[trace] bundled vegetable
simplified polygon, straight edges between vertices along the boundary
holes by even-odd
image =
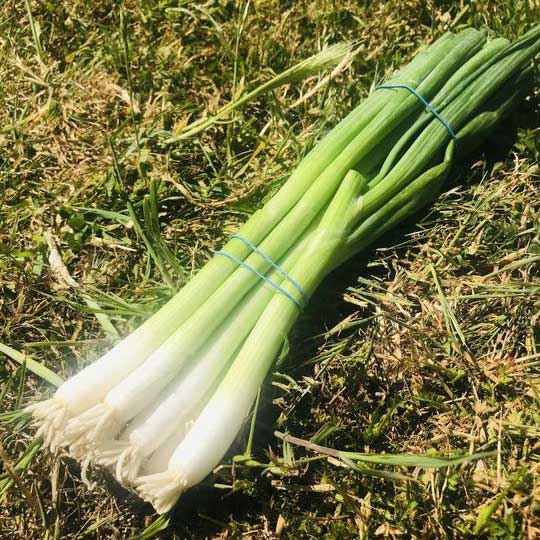
[[[434,199],[456,162],[482,142],[530,89],[531,61],[540,50],[540,25],[512,43],[504,39],[487,40],[483,32],[469,29],[457,34],[445,34],[377,89],[315,146],[273,198],[249,220],[182,290],[151,318],[101,358],[64,383],[51,399],[30,405],[44,440],[52,449],[65,448],[85,465],[92,460],[112,469],[120,482],[133,487],[160,512],[169,511],[183,491],[203,480],[222,459],[245,421],[258,391],[286,337],[309,298],[329,272],[376,240],[379,236]]]

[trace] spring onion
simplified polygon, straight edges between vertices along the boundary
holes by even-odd
[[[170,509],[185,490],[201,481],[218,465],[241,429],[258,392],[299,313],[305,297],[310,298],[328,273],[434,199],[458,162],[477,147],[523,98],[530,85],[530,62],[540,50],[540,25],[513,42],[502,39],[487,40],[485,33],[470,28],[457,34],[445,34],[389,79],[382,88],[377,88],[308,153],[275,196],[251,217],[223,249],[227,256],[216,256],[158,312],[104,356],[64,383],[51,399],[28,406],[39,425],[38,432],[52,449],[65,448],[86,465],[90,460],[112,469],[119,481],[133,487],[161,513]],[[419,96],[428,101],[438,115],[426,109]],[[279,265],[280,271],[269,262],[269,257]]]

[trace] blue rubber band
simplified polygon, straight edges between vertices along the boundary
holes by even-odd
[[[223,250],[219,250],[214,252],[215,255],[221,255],[226,257],[237,264],[249,270],[255,274],[276,290],[284,295],[294,303],[301,309],[302,307],[301,303],[288,292],[277,284],[268,278],[260,272],[250,265],[239,259],[233,255]]]
[[[254,245],[251,241],[246,238],[238,234],[234,234],[229,237],[231,238],[235,238],[241,241],[245,244],[254,252],[258,254],[273,266],[273,268],[277,271],[295,287],[301,295],[305,304],[309,302],[306,294],[301,285],[293,278],[282,269],[276,262]]]
[[[389,84],[385,85],[379,85],[374,89],[395,89],[393,88],[405,89],[412,93],[416,98],[420,100],[427,110],[433,114],[441,123],[445,127],[456,144],[457,142],[457,138],[454,131],[450,125],[440,114],[436,109],[432,106],[413,88],[407,85],[403,84]]]

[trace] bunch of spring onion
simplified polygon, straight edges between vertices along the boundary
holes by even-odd
[[[121,483],[135,489],[160,512],[169,511],[183,491],[203,480],[223,458],[244,423],[259,389],[307,299],[331,270],[373,242],[377,237],[432,201],[457,162],[489,136],[530,88],[531,61],[540,50],[540,25],[512,43],[504,39],[487,40],[485,33],[472,29],[442,36],[365,99],[312,149],[278,192],[263,208],[257,211],[228,243],[163,308],[97,361],[66,381],[51,399],[30,406],[45,442],[53,449],[63,448],[86,465],[92,461],[110,468]],[[418,96],[429,102],[438,115],[429,110]]]

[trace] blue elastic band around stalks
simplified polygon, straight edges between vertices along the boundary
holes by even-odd
[[[273,268],[277,271],[295,287],[301,295],[305,304],[307,304],[308,300],[307,296],[301,285],[293,278],[282,269],[276,262],[263,252],[254,245],[251,241],[246,238],[238,234],[234,234],[229,237],[231,238],[235,238],[241,241],[245,244],[254,252],[258,254],[268,262],[272,265]]]
[[[302,308],[302,304],[292,295],[266,276],[250,265],[231,254],[222,250],[213,252],[216,255],[221,255],[226,257],[240,266],[241,266],[252,272],[269,285],[285,296],[300,308]],[[233,235],[232,237],[239,239],[245,243],[256,252],[269,262],[298,289],[306,302],[307,298],[305,293],[299,284],[283,270],[278,265],[246,239],[237,235]]]
[[[386,84],[377,86],[376,89],[406,89],[416,97],[425,107],[425,108],[435,116],[447,130],[453,140],[457,143],[457,138],[451,126],[430,103],[425,100],[423,96],[418,93],[415,89],[407,85],[403,84]]]

